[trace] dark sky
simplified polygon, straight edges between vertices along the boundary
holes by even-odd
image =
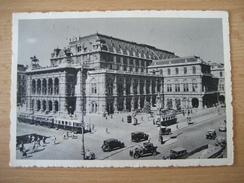
[[[70,38],[89,35],[97,32],[102,34],[130,41],[151,45],[161,49],[173,52],[179,56],[189,56],[193,55],[200,56],[205,61],[220,62],[224,63],[223,38],[222,23],[222,19],[218,18],[170,18],[148,17],[128,18],[106,18],[102,17],[98,18],[85,18],[81,16],[76,16],[80,18],[50,19],[53,17],[48,15],[49,19],[37,19],[35,16],[29,16],[28,19],[19,20],[18,33],[18,63],[26,65],[30,64],[30,57],[34,55],[39,59],[42,66],[49,65],[50,56],[54,48],[62,48],[67,46]]]

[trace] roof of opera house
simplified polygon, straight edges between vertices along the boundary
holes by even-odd
[[[184,57],[172,58],[160,60],[153,60],[153,61],[149,67],[152,66],[150,67],[156,66],[163,65],[176,64],[174,65],[180,64],[191,63],[195,62],[199,62],[204,64],[208,64],[207,63],[203,61],[203,60],[196,56],[187,56],[189,57]]]
[[[103,51],[113,52],[114,53],[118,53],[130,56],[144,57],[157,60],[160,59],[172,58],[176,58],[177,56],[172,52],[171,52],[164,50],[145,44],[140,44],[132,41],[128,41],[110,36],[105,35],[98,33],[86,36],[77,38],[75,40],[71,41],[70,40],[70,45],[79,43],[84,47],[85,47],[89,50],[93,44],[98,43],[98,42],[102,43],[105,47]]]

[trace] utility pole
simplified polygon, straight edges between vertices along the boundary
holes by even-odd
[[[81,154],[83,158],[84,161],[85,159],[85,151],[84,136],[85,131],[84,116],[84,95],[83,91],[84,93],[83,78],[83,68],[81,68],[81,105],[82,117],[81,121],[82,127],[82,145]]]

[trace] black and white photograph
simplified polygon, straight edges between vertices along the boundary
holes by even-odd
[[[216,11],[110,11],[104,12],[13,13],[13,41],[11,103],[11,140],[10,144],[11,166],[34,166],[45,167],[52,166],[75,167],[147,167],[232,165],[233,161],[233,147],[231,77],[228,13]]]

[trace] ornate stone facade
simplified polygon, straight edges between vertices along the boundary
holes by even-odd
[[[60,115],[64,114],[77,115],[84,113],[109,114],[124,111],[132,111],[143,108],[146,101],[150,103],[152,107],[156,107],[156,96],[163,91],[163,77],[152,73],[147,70],[153,59],[178,58],[173,53],[155,48],[151,46],[127,41],[99,34],[95,34],[89,36],[76,38],[70,41],[69,46],[63,49],[56,48],[51,55],[51,66],[47,67],[41,67],[38,60],[35,56],[31,57],[32,61],[32,67],[26,72],[28,76],[27,85],[28,89],[27,94],[27,110],[36,114],[56,114]]]
[[[210,70],[210,65],[202,60],[198,57],[192,56],[193,57],[176,58],[160,60],[154,60],[152,64],[149,66],[149,70],[159,76],[164,77],[164,91],[162,94],[164,97],[164,108],[175,109],[180,110],[190,108],[199,108],[210,107],[218,103],[218,99],[217,98],[218,94],[217,87],[218,83],[218,79],[213,77]]]

